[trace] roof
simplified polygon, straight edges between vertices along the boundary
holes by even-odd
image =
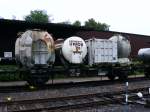
[[[13,51],[14,54],[15,41],[18,36],[16,35],[20,32],[23,32],[29,29],[39,29],[48,31],[52,36],[54,39],[55,40],[59,38],[65,39],[71,36],[79,36],[85,39],[94,37],[103,38],[109,38],[113,35],[116,34],[120,34],[128,38],[131,42],[132,48],[134,49],[133,51],[133,55],[136,55],[139,48],[145,47],[149,47],[150,45],[150,36],[144,35],[134,34],[122,32],[110,31],[100,31],[87,28],[83,27],[78,27],[70,25],[53,23],[39,23],[29,22],[17,20],[12,20],[0,19],[0,55],[2,56],[4,52],[9,51]]]
[[[146,36],[150,37],[148,35],[136,34],[123,32],[111,31],[103,31],[95,30],[91,28],[87,28],[82,26],[80,27],[75,26],[66,24],[56,23],[42,23],[30,22],[18,20],[12,20],[4,19],[0,19],[0,28],[2,24],[3,28],[7,28],[7,29],[11,28],[12,30],[19,31],[24,31],[28,29],[32,29],[36,28],[36,29],[40,28],[39,29],[51,31],[51,29],[53,33],[54,30],[60,31],[61,30],[63,31],[68,30],[68,31],[70,30],[75,32],[80,31],[92,31],[96,32],[111,33],[119,34],[134,35],[144,36],[148,37]],[[8,26],[10,27],[7,27]]]

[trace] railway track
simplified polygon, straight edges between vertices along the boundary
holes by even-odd
[[[75,96],[60,97],[54,98],[39,99],[29,100],[11,101],[4,102],[0,102],[0,107],[6,110],[2,112],[38,112],[53,111],[62,110],[75,109],[87,107],[91,107],[99,105],[104,105],[117,103],[120,104],[125,104],[125,91],[118,91],[116,92],[109,92],[99,93],[87,94],[83,94]],[[145,94],[145,95],[149,94],[148,92],[148,88],[137,88],[139,89],[134,89],[128,90],[128,94],[132,94],[131,95],[131,96],[129,95],[129,99],[133,99],[137,98],[136,94],[133,94],[140,91],[141,92]]]
[[[71,109],[81,108],[99,105],[103,105],[117,103],[121,104],[124,103],[125,97],[125,87],[124,83],[120,83],[119,81],[114,82],[108,81],[104,82],[99,81],[101,82],[91,82],[77,83],[54,85],[49,86],[47,85],[43,87],[45,88],[40,88],[33,90],[33,91],[26,88],[26,90],[18,90],[18,88],[13,88],[12,90],[6,91],[5,90],[0,93],[0,111],[5,112],[33,112],[50,111],[54,111],[60,109],[60,110]],[[129,84],[130,85],[128,89],[129,89],[128,93],[135,93],[141,91],[144,93],[148,94],[149,82],[149,80],[138,78],[133,78],[135,79],[130,79],[128,80]],[[132,98],[136,96],[135,94],[132,94]],[[48,94],[45,96],[43,95]],[[8,98],[7,100],[5,99]]]
[[[84,87],[88,86],[86,87],[98,86],[111,85],[124,83],[125,82],[121,82],[118,80],[113,81],[107,80],[97,80],[95,81],[86,81],[73,82],[73,81],[62,83],[64,82],[59,83],[49,84],[47,84],[43,86],[34,87],[27,85],[13,85],[12,83],[12,86],[6,86],[0,85],[0,93],[11,93],[15,92],[13,93],[22,92],[28,92],[37,91],[44,90],[59,89],[67,88],[78,87]],[[148,81],[148,79],[144,77],[132,77],[134,78],[130,78],[129,77],[128,82],[133,82]]]

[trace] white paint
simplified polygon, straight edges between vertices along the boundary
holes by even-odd
[[[126,86],[128,87],[128,82],[126,82]]]
[[[70,37],[65,40],[62,46],[62,53],[65,59],[71,63],[78,64],[82,63],[84,58],[85,58],[85,57],[87,53],[87,47],[83,39],[79,37],[73,36],[74,37]]]
[[[12,52],[4,52],[4,57],[7,58],[12,58]]]
[[[143,98],[143,94],[140,92],[138,92],[137,95],[139,98]]]
[[[95,64],[110,63],[114,63],[118,62],[117,46],[117,42],[116,41],[112,41],[107,39],[100,39],[92,38],[94,39],[90,39],[86,40],[86,44],[88,48],[88,61],[89,65],[93,66],[91,65]]]

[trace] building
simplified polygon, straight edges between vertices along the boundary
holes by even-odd
[[[121,32],[105,31],[96,31],[92,29],[88,29],[84,27],[79,27],[68,25],[60,24],[48,23],[44,24],[40,23],[35,23],[22,21],[14,20],[10,20],[0,19],[0,57],[4,57],[4,52],[12,52],[13,57],[14,55],[15,47],[15,43],[17,36],[19,32],[23,32],[27,30],[28,29],[40,29],[48,31],[53,36],[54,40],[59,39],[57,38],[62,38],[64,39],[71,36],[75,36],[74,35],[82,37],[83,39],[94,38],[103,38],[107,39],[116,34],[120,34],[126,37],[130,40],[131,44],[132,51],[131,53],[131,57],[136,57],[139,49],[142,48],[150,47],[150,36],[135,34],[125,33]]]

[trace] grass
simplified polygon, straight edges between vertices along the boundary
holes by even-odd
[[[9,72],[15,70],[16,70],[19,68],[15,65],[0,65],[0,79],[1,82],[10,81],[19,81],[24,79],[22,77],[21,79],[19,72]],[[61,79],[72,78],[76,77],[77,78],[86,77],[90,77],[85,75],[79,76],[69,76],[69,74],[65,73],[58,73],[56,74],[55,74],[53,78],[56,79]],[[137,70],[129,74],[132,75],[143,75],[144,73],[144,71],[142,70]],[[50,78],[49,76],[50,80],[52,78],[51,75],[51,74],[49,74]],[[8,71],[4,73],[1,72],[1,71]],[[138,63],[139,62],[135,63],[138,64]]]
[[[10,81],[17,81],[22,80],[20,77],[19,73],[17,72],[15,72],[13,71],[17,69],[17,66],[13,65],[0,65],[0,80],[1,82]],[[4,71],[6,72],[3,72]]]
[[[10,81],[18,81],[22,80],[19,75],[20,74],[13,74],[8,73],[4,74],[0,74],[0,80],[1,82]]]

